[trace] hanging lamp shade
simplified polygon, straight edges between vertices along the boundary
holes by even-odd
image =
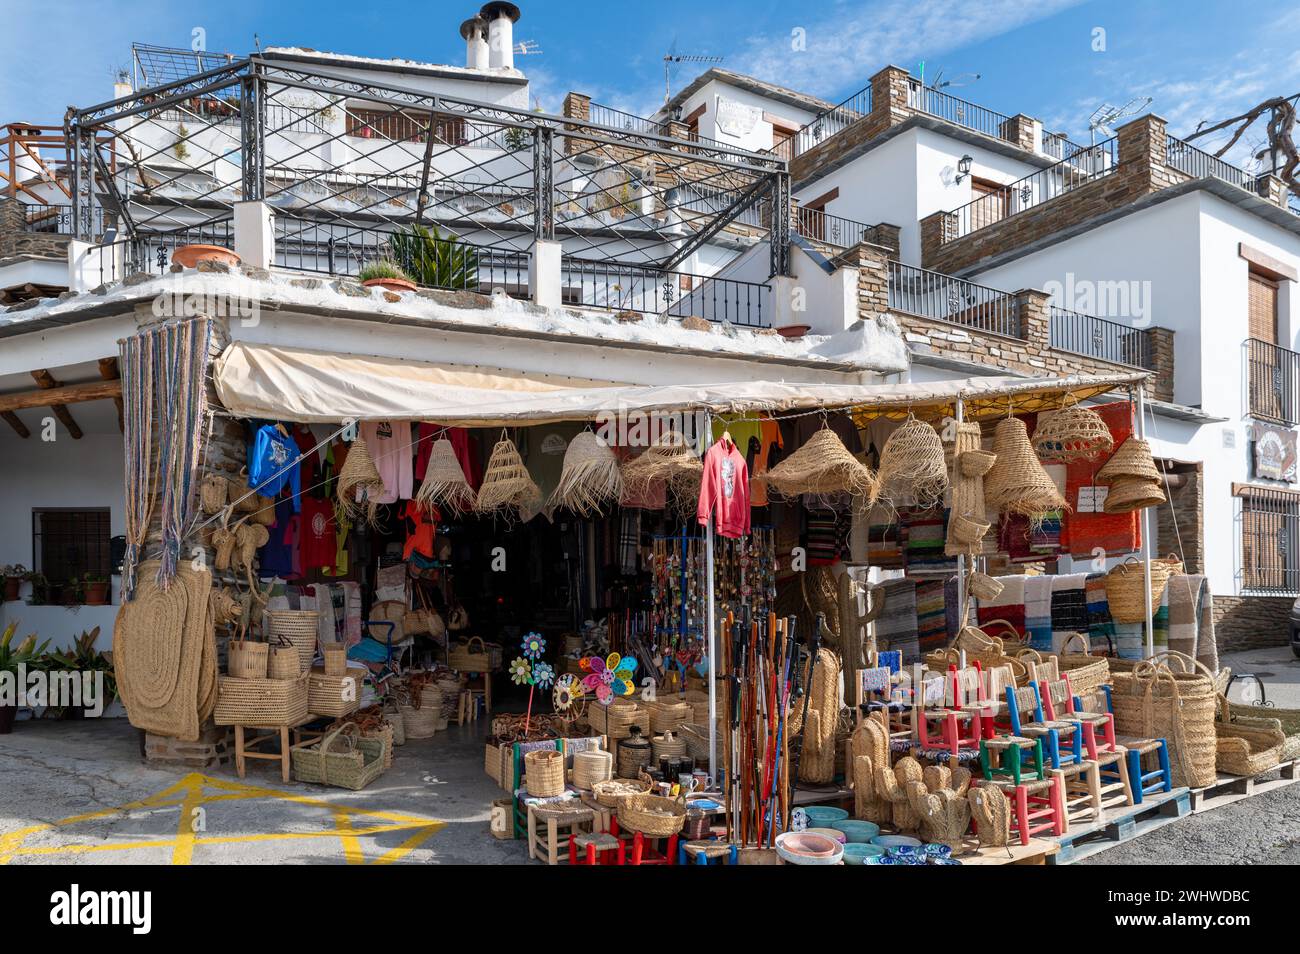
[[[338,478],[336,497],[345,514],[353,519],[362,520],[372,526],[376,523],[378,507],[377,499],[384,491],[383,481],[372,458],[364,439],[358,437],[352,444]]]
[[[1124,441],[1102,468],[1097,473],[1096,480],[1101,483],[1113,483],[1117,478],[1126,477],[1139,478],[1158,482],[1161,476],[1155,464],[1148,442],[1139,438],[1131,437]]]
[[[881,451],[878,477],[881,495],[892,503],[912,499],[918,507],[927,508],[941,504],[948,486],[948,473],[942,441],[934,427],[915,418],[910,418],[890,435]]]
[[[1110,452],[1114,445],[1113,437],[1101,416],[1091,409],[1076,404],[1056,411],[1043,413],[1039,416],[1032,442],[1034,451],[1042,459],[1066,462],[1085,459],[1090,460]]]
[[[424,478],[416,496],[416,502],[427,510],[436,506],[445,509],[454,517],[473,510],[476,504],[476,494],[467,480],[450,440],[443,437],[433,442]]]
[[[758,478],[783,496],[790,497],[805,493],[821,494],[846,493],[865,498],[868,506],[875,501],[879,485],[871,470],[852,455],[835,432],[824,426],[799,448]]]
[[[616,454],[598,435],[590,431],[584,431],[573,438],[566,449],[559,482],[547,502],[548,511],[559,508],[569,509],[580,516],[600,512],[609,505],[617,502],[623,490],[623,479]]]
[[[1008,417],[998,422],[995,430],[994,449],[996,460],[984,479],[984,500],[987,508],[998,513],[1024,515],[1034,519],[1066,508],[1066,502],[1057,486],[1039,461],[1030,442],[1025,423],[1018,418]]]
[[[488,461],[477,497],[476,511],[480,513],[500,513],[514,510],[525,522],[541,510],[542,498],[540,490],[530,476],[514,443],[504,435],[494,447]]]

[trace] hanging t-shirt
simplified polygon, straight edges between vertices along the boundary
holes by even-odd
[[[774,449],[782,448],[782,440],[780,427],[776,421],[771,419],[765,419],[760,422],[760,435],[757,439],[758,446],[751,460],[747,454],[747,460],[752,478],[757,478],[768,470]],[[751,507],[763,507],[768,505],[766,482],[756,479],[751,479]],[[751,447],[755,439],[751,439]]]
[[[264,577],[278,576],[285,579],[293,573],[293,539],[289,531],[289,527],[294,518],[292,501],[285,496],[276,501],[275,510],[276,522],[268,531],[268,542],[258,551],[260,575]]]
[[[265,496],[277,497],[286,484],[291,488],[293,496],[293,509],[298,511],[301,491],[300,470],[296,462],[299,453],[297,445],[293,439],[280,432],[275,425],[265,425],[258,428],[248,449],[248,487]]]
[[[302,456],[299,469],[300,475],[301,487],[305,490],[317,487],[322,478],[319,451],[314,449],[319,441],[306,425],[298,424],[293,427],[291,434]]]
[[[710,447],[705,455],[697,517],[701,525],[708,524],[710,513],[714,514],[716,530],[719,535],[730,538],[739,538],[750,533],[750,499],[748,470],[745,459],[734,443],[719,441]]]
[[[399,499],[409,499],[414,498],[412,449],[411,442],[411,426],[409,422],[385,422],[363,422],[360,427],[360,437],[365,440],[368,450],[384,483],[384,493],[373,499],[378,503],[392,503]]]
[[[302,534],[301,561],[304,572],[335,566],[337,545],[332,502],[306,495],[302,502]]]

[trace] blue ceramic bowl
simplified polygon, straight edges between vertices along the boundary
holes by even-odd
[[[928,864],[933,865],[952,865],[959,866],[963,864],[960,860],[948,857],[936,856],[932,856],[928,858]]]
[[[930,857],[948,858],[951,854],[951,848],[949,845],[936,843],[927,843],[920,849],[923,854]]]
[[[867,843],[880,834],[880,829],[878,825],[868,821],[848,819],[834,823],[830,827],[843,833],[849,843]]]
[[[836,823],[843,821],[849,817],[848,811],[834,806],[814,806],[803,807],[808,820],[808,827],[813,828],[822,828],[831,827]]]
[[[897,835],[879,835],[872,838],[870,843],[880,846],[887,849],[894,848],[901,848],[915,849],[921,846],[922,843],[917,839],[909,836]]]
[[[877,846],[864,843],[849,843],[844,845],[843,861],[847,865],[878,864],[880,858],[884,857],[884,850]]]

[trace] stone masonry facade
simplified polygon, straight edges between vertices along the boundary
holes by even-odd
[[[0,197],[0,264],[13,259],[33,259],[67,261],[68,236],[45,232],[29,231],[24,204],[14,198]]]
[[[1215,594],[1213,618],[1219,653],[1285,646],[1289,636],[1289,613],[1294,600],[1290,597],[1246,596],[1222,596]]]

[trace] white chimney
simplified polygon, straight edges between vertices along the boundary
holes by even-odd
[[[460,34],[466,42],[466,67],[475,70],[488,70],[490,61],[489,48],[487,39],[488,23],[480,16],[476,15],[463,22],[460,28]]]
[[[504,0],[493,0],[481,8],[479,16],[488,22],[489,67],[493,69],[514,69],[513,59],[513,24],[519,20],[521,14],[517,6]]]

